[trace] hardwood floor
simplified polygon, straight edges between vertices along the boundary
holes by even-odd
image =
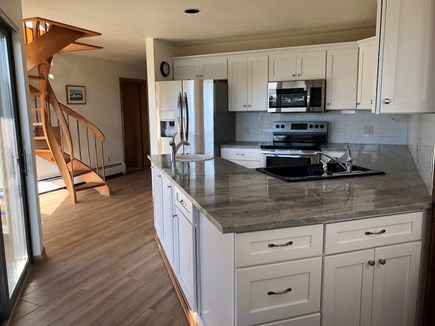
[[[113,191],[111,197],[102,196],[92,189],[79,193],[79,204],[71,204],[66,190],[40,195],[44,242],[48,257],[46,263],[34,265],[10,325],[118,325],[183,326],[188,324],[154,241],[153,217],[150,173],[148,169],[109,180],[109,185]]]

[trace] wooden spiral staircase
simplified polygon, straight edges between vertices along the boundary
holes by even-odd
[[[29,72],[30,92],[34,100],[33,114],[34,120],[33,124],[34,128],[35,154],[51,163],[57,165],[72,201],[77,203],[77,191],[93,188],[103,195],[110,196],[110,189],[105,180],[105,163],[104,148],[105,136],[96,126],[78,113],[58,101],[49,81],[49,74],[53,57],[57,52],[96,49],[101,48],[99,47],[76,41],[81,38],[102,35],[99,33],[56,22],[41,18],[40,17],[23,19],[24,40],[26,48],[27,70]],[[75,186],[74,179],[76,177],[85,182]]]

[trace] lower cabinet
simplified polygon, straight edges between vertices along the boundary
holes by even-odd
[[[320,310],[321,274],[322,257],[307,259],[240,269],[236,270],[236,305],[237,325],[241,326],[250,325],[312,313]]]

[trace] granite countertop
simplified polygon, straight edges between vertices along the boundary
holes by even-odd
[[[432,202],[429,193],[418,172],[407,147],[402,145],[351,145],[354,164],[374,169],[386,171],[385,175],[362,177],[342,178],[294,183],[285,182],[220,158],[202,162],[176,163],[176,169],[171,168],[170,155],[151,155],[150,160],[176,182],[197,208],[223,233],[237,233],[340,221],[380,215],[422,210],[431,208]],[[331,149],[343,149],[342,145],[329,145]]]

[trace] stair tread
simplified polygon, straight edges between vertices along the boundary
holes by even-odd
[[[41,126],[44,124],[41,122],[33,122],[33,126]]]
[[[44,136],[34,136],[34,140],[46,140],[46,137]]]
[[[75,190],[78,191],[87,190],[85,189],[90,189],[106,185],[106,183],[96,182],[88,182],[90,183],[86,183],[75,186]]]

